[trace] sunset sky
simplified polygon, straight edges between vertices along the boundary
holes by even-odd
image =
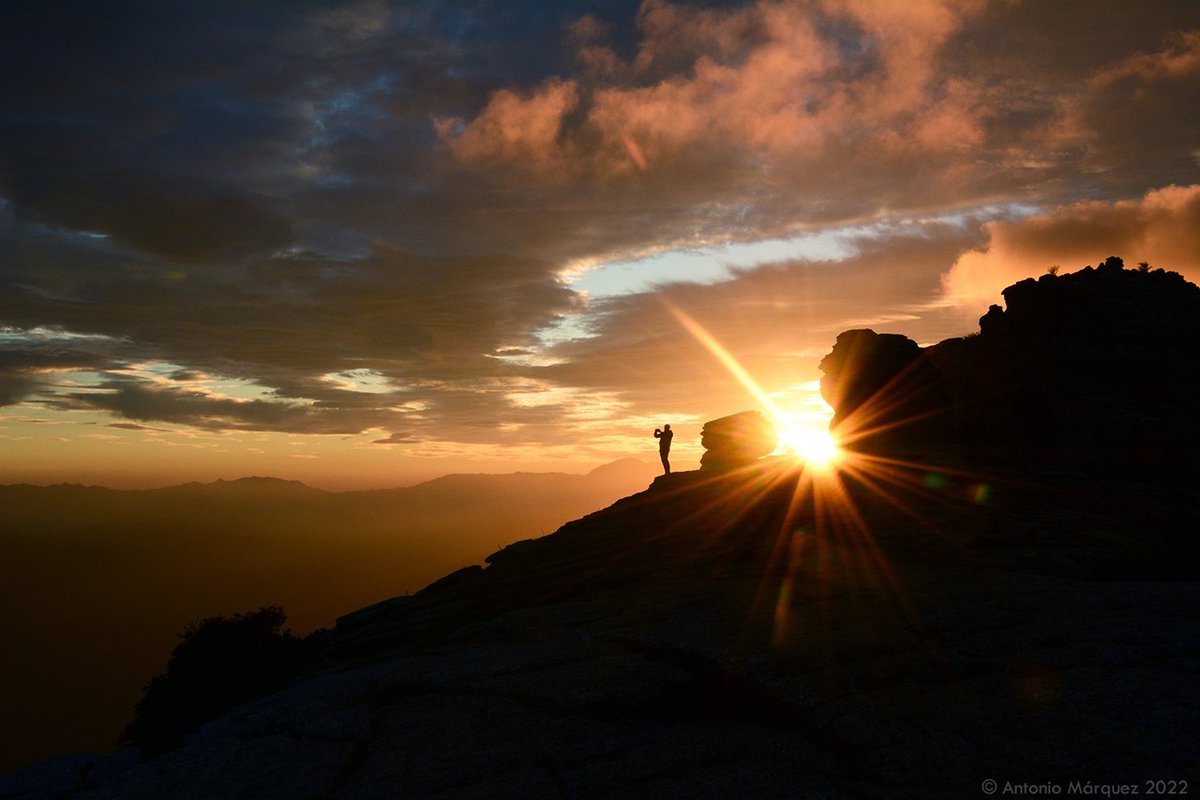
[[[1200,2],[823,0],[673,3],[664,0],[580,2],[114,2],[4,2],[0,48],[0,482],[85,482],[124,488],[267,474],[330,488],[397,486],[450,472],[581,471],[626,455],[656,461],[653,427],[670,421],[680,468],[695,468],[702,422],[759,403],[679,320],[679,310],[713,336],[797,424],[825,425],[816,365],[845,328],[905,333],[923,344],[970,332],[1004,286],[1058,264],[1065,273],[1115,254],[1200,278]]]

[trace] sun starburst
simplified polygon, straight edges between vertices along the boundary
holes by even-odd
[[[918,611],[906,593],[900,572],[888,556],[887,539],[873,529],[872,520],[888,519],[888,525],[909,520],[932,534],[937,528],[927,516],[929,510],[986,503],[990,485],[987,478],[927,462],[861,452],[854,446],[880,430],[896,398],[871,398],[833,432],[789,416],[720,342],[686,312],[667,302],[666,307],[684,329],[714,356],[761,406],[775,425],[782,446],[792,458],[769,459],[708,481],[724,489],[724,497],[713,498],[713,507],[696,511],[703,516],[730,502],[749,508],[783,491],[788,498],[775,531],[770,555],[762,576],[756,606],[772,614],[775,640],[782,642],[794,634],[793,605],[801,588],[823,598],[835,585],[851,583],[890,594],[898,623],[919,629]],[[905,419],[889,425],[906,425]]]

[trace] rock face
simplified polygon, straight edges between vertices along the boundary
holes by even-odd
[[[703,469],[712,470],[730,469],[746,465],[771,453],[777,445],[777,435],[774,428],[764,415],[757,411],[746,411],[709,421],[704,424],[701,433],[701,443],[705,450],[700,462]]]
[[[913,342],[867,331],[850,331],[839,336],[833,352],[822,363],[822,393],[835,409],[835,422],[853,437],[855,430],[869,434],[850,446],[884,453],[909,448],[958,451],[969,460],[1007,463],[1034,461],[1098,473],[1150,476],[1158,480],[1190,480],[1200,475],[1200,418],[1193,409],[1200,392],[1200,289],[1175,273],[1158,270],[1126,270],[1116,257],[1078,272],[1024,280],[1003,290],[1006,310],[994,305],[980,321],[981,333],[920,349]],[[881,427],[885,435],[869,435]]]
[[[914,341],[900,334],[880,334],[867,329],[845,331],[837,337],[833,351],[820,362],[822,395],[836,411],[830,426],[842,432],[848,446],[864,451],[895,453],[918,445],[928,437],[932,420],[947,408],[947,399],[943,380]]]

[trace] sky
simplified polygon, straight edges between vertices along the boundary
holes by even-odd
[[[722,345],[796,425],[825,425],[817,365],[841,330],[863,327],[909,335],[923,345],[970,332],[1004,286],[1055,267],[1066,273],[1113,255],[1200,276],[1200,3],[1168,1],[796,0],[789,2],[415,2],[5,0],[0,56],[0,482],[85,482],[124,488],[267,474],[333,489],[403,485],[450,472],[581,471],[627,455],[655,460],[654,426],[672,423],[678,467],[696,466],[702,422],[761,404],[680,320],[680,311]]]

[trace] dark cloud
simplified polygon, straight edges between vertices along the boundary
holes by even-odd
[[[0,372],[0,406],[11,405],[20,402],[36,393],[40,385],[38,381],[29,375],[18,372]]]
[[[80,347],[80,342],[55,331],[37,331],[34,337],[0,333],[0,406],[11,405],[22,401],[50,388],[53,373],[69,371],[107,370],[120,368],[121,362],[101,352],[90,352]]]
[[[10,187],[12,199],[22,208],[65,228],[102,233],[134,249],[184,262],[206,262],[281,248],[290,243],[290,223],[272,208],[272,201],[231,187],[215,185],[200,179],[158,173],[100,171],[55,178],[43,174],[38,181],[17,181]]]
[[[118,428],[116,429],[139,431],[164,431],[165,429],[151,427],[133,423],[118,423],[108,423],[105,427]]]
[[[1120,190],[1138,191],[1177,182],[1195,173],[1200,145],[1200,105],[1194,101],[1200,82],[1200,27],[1168,38],[1156,47],[1109,62],[1089,76],[1086,91],[1065,103],[1063,139],[1084,142],[1087,167]]]
[[[71,392],[63,396],[62,402],[74,407],[106,410],[124,418],[145,422],[158,421],[216,430],[264,430],[296,433],[341,434],[358,432],[363,428],[338,415],[313,409],[303,404],[222,398],[171,388],[157,388],[148,383],[126,379],[110,379],[95,390]]]

